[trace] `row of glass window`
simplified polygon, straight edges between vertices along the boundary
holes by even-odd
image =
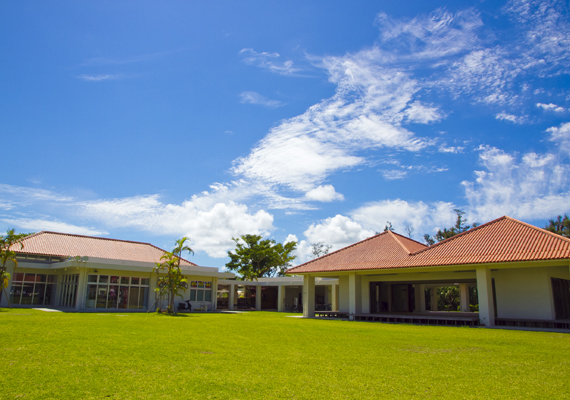
[[[86,298],[86,308],[115,309],[148,309],[149,278],[133,277],[125,277],[102,275],[89,275]]]
[[[210,289],[205,290],[197,289],[191,289],[190,292],[190,301],[203,301],[210,302],[212,298],[212,290]]]
[[[57,275],[53,275],[29,273],[15,273],[10,290],[10,303],[14,305],[55,305]]]
[[[126,285],[149,286],[149,278],[131,277],[124,277],[104,275],[88,275],[88,283],[92,283],[117,284]]]

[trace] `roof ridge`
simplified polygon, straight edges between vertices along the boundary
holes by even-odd
[[[456,238],[461,237],[468,233],[478,230],[483,227],[490,225],[504,219],[509,218],[505,216],[502,216],[486,223],[479,225],[478,226],[462,232],[458,234],[439,242],[418,251],[411,255],[416,255],[418,254],[440,246],[449,242]]]
[[[570,238],[567,238],[563,236],[547,230],[543,228],[540,228],[531,224],[516,219],[508,216],[503,217],[511,221],[521,224],[539,231],[539,232],[548,234],[549,235],[558,239],[562,239],[562,240],[570,243]]]
[[[409,237],[407,237],[403,235],[396,232],[392,231],[393,234],[399,236],[397,237],[402,238],[413,242],[423,246],[426,248],[429,247],[423,243],[420,242],[413,239]],[[411,252],[410,253],[411,255]]]
[[[108,238],[76,234],[67,233],[51,231],[41,231],[25,237],[20,240],[22,241],[37,236],[41,234],[52,234],[64,236],[69,236],[81,238],[95,239],[100,240],[120,242],[137,244],[146,245],[154,248],[163,252],[163,253],[168,251],[157,246],[147,242],[134,241],[130,240]],[[198,266],[198,265],[182,257],[179,257],[180,259],[189,263],[194,266]],[[19,251],[24,253],[26,251]]]
[[[347,246],[324,255],[311,260],[305,262],[289,269],[286,271],[291,271],[298,268],[302,266],[304,266],[321,259],[325,258],[341,251],[355,246],[361,243],[363,243],[372,239],[380,236],[386,234],[387,230],[383,232],[379,233]]]
[[[400,236],[402,235],[397,234],[394,232],[390,230],[387,230],[388,234],[392,236],[395,241],[401,246],[408,255],[412,254],[411,253],[404,245],[399,239],[396,235]]]
[[[124,242],[132,243],[149,245],[158,248],[158,247],[151,244],[152,243],[129,240],[109,238],[94,236],[67,233],[63,232],[47,231],[40,231],[40,232],[24,237],[23,240],[41,234],[52,234],[70,236],[85,238],[95,239],[100,240],[104,240]]]

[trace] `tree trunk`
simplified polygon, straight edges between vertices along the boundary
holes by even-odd
[[[6,292],[5,288],[3,288],[3,291],[7,299],[8,303],[10,309],[12,309],[12,307],[7,293]],[[1,298],[1,294],[0,296]]]

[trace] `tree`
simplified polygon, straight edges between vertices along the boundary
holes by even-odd
[[[324,242],[318,242],[314,243],[311,243],[311,249],[313,257],[316,258],[320,257],[329,253],[329,252],[332,247],[332,245],[325,244]]]
[[[389,231],[394,231],[394,229],[391,222],[389,221],[387,221],[387,224],[384,229],[384,232]]]
[[[193,254],[195,252],[184,243],[189,240],[186,236],[176,241],[176,244],[172,252],[164,252],[160,263],[156,263],[154,270],[157,274],[164,270],[165,276],[159,278],[157,287],[155,290],[160,297],[164,296],[166,294],[168,301],[167,312],[170,314],[176,314],[176,310],[174,306],[174,300],[176,296],[184,297],[179,292],[181,290],[185,291],[187,284],[187,279],[184,278],[180,270],[180,265],[182,253],[186,251]]]
[[[558,215],[557,219],[549,219],[548,223],[544,228],[549,231],[565,237],[570,238],[570,218],[565,213],[563,217]]]
[[[407,233],[409,238],[412,238],[412,235],[414,231],[414,227],[410,224],[407,224],[405,228],[406,232]]]
[[[296,256],[291,254],[296,250],[297,242],[289,242],[285,244],[277,243],[273,240],[269,239],[264,239],[259,235],[253,235],[248,234],[232,239],[236,244],[235,252],[227,251],[231,261],[225,265],[228,270],[238,272],[243,280],[256,280],[262,277],[266,277],[285,276],[286,269],[290,266],[290,262],[294,260]]]
[[[28,233],[16,234],[14,229],[9,229],[5,236],[0,236],[0,289],[5,295],[11,309],[10,301],[5,289],[8,285],[10,280],[10,275],[7,271],[7,265],[8,261],[12,261],[17,268],[18,264],[15,251],[9,249],[18,243],[21,250],[24,246],[23,243],[17,241],[33,233]],[[1,300],[2,293],[0,293],[0,298]]]
[[[438,242],[439,242],[476,227],[480,224],[479,223],[473,223],[473,226],[467,225],[467,220],[464,216],[465,212],[459,209],[454,209],[457,215],[456,222],[454,226],[449,228],[439,229],[435,235],[435,239],[429,234],[424,234],[424,239],[428,245],[433,245],[436,238]]]

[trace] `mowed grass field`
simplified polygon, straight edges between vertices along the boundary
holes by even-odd
[[[451,398],[570,399],[570,334],[388,324],[292,318],[282,313],[255,312],[238,314],[191,314],[175,317],[154,314],[116,313],[50,313],[27,309],[0,309],[0,399],[126,399],[169,398],[176,399],[263,399],[286,398],[312,399],[351,398]]]

